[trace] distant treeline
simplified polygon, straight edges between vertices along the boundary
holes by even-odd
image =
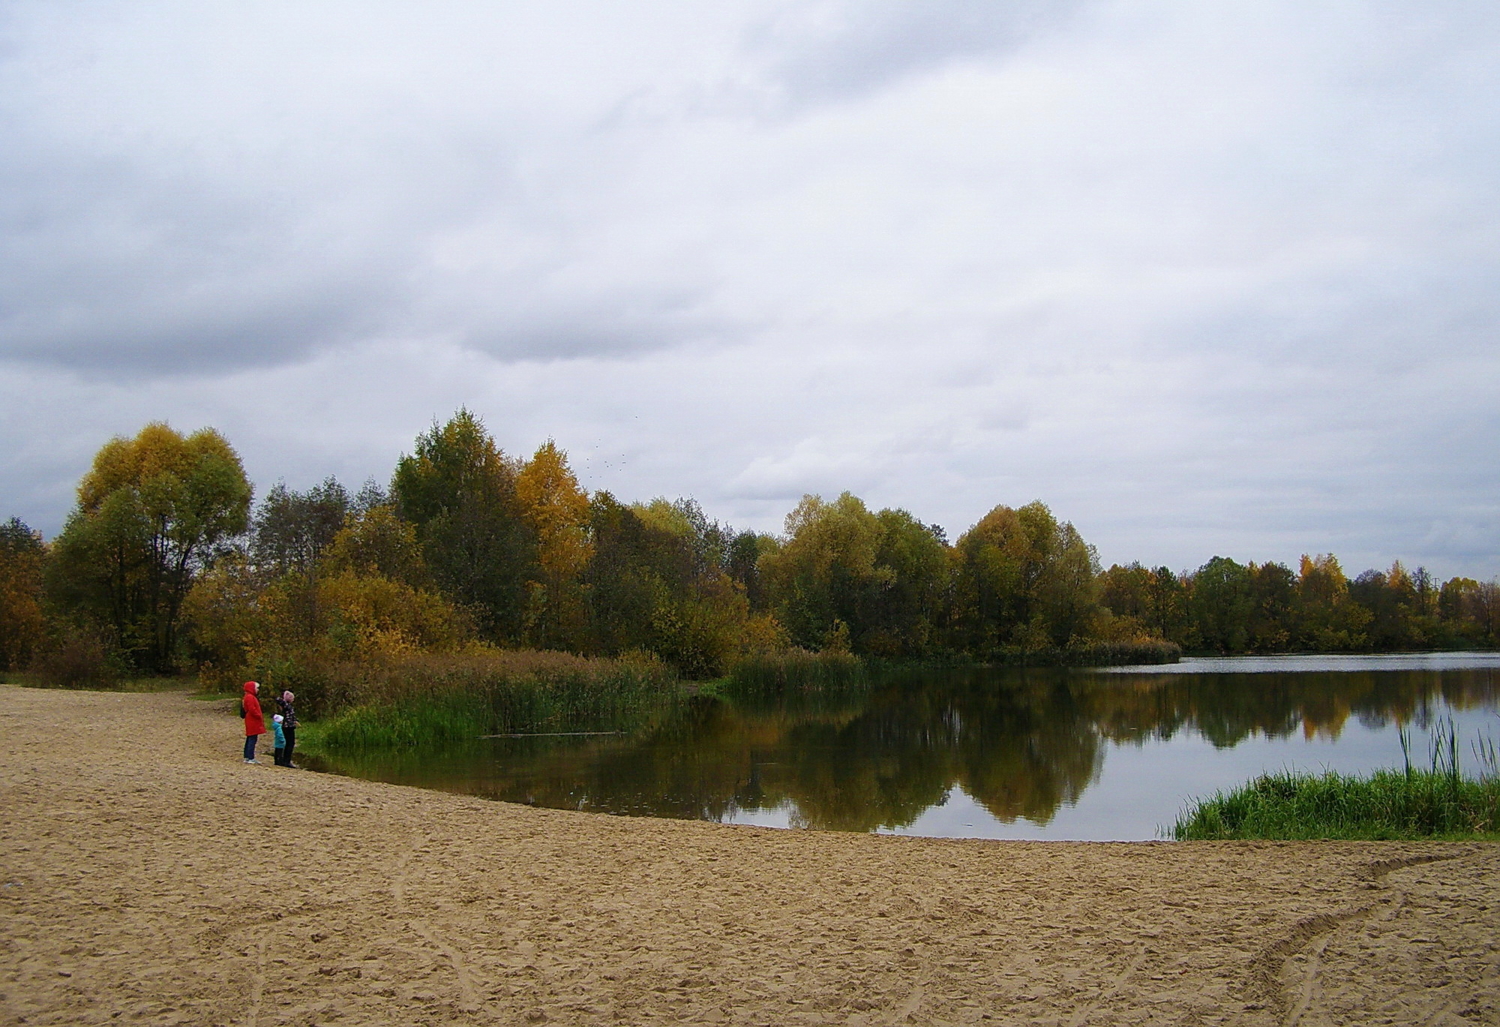
[[[504,455],[477,417],[463,410],[419,437],[386,486],[371,482],[355,493],[332,478],[302,493],[278,484],[256,505],[236,451],[211,428],[185,436],[158,422],[104,445],[78,487],[78,505],[50,544],[15,518],[0,528],[0,670],[30,669],[59,682],[193,668],[225,681],[290,663],[534,648],[662,662],[690,679],[720,676],[744,659],[795,650],[906,660],[1089,662],[1169,658],[1179,650],[1221,652],[1346,651],[1495,645],[1500,588],[1458,577],[1439,585],[1423,570],[1368,571],[1350,582],[1332,556],[1304,557],[1298,572],[1276,563],[1242,565],[1219,556],[1192,573],[1118,565],[1101,572],[1094,548],[1042,503],[996,507],[954,542],[903,509],[871,511],[854,495],[802,498],[779,536],[732,529],[708,518],[691,498],[631,503],[581,489],[563,451],[548,441],[527,461]]]

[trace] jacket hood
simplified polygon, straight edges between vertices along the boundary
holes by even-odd
[[[247,693],[253,693],[256,689],[257,683],[253,681],[244,682],[243,691]]]

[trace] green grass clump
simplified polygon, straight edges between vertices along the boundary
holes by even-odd
[[[1479,838],[1500,839],[1500,779],[1469,780],[1431,771],[1382,770],[1364,778],[1329,773],[1319,776],[1287,772],[1263,776],[1234,791],[1197,802],[1176,823],[1173,834],[1179,840],[1230,839],[1390,839]]]
[[[834,652],[813,652],[801,649],[788,649],[746,656],[734,665],[720,690],[725,694],[744,697],[772,697],[791,693],[848,690],[868,686],[872,676],[863,660],[848,653]]]
[[[1320,776],[1290,772],[1262,776],[1240,789],[1197,802],[1178,820],[1173,833],[1178,840],[1251,839],[1344,839],[1348,840],[1419,839],[1500,839],[1500,769],[1493,740],[1482,739],[1472,746],[1483,772],[1478,778],[1464,777],[1460,772],[1457,734],[1452,723],[1439,724],[1433,735],[1429,770],[1412,768],[1410,739],[1404,727],[1400,733],[1404,770],[1378,770],[1366,778],[1329,773]]]
[[[1493,740],[1482,738],[1472,748],[1482,770],[1479,778],[1466,778],[1460,772],[1458,735],[1452,721],[1437,725],[1431,741],[1429,770],[1412,767],[1410,735],[1404,726],[1399,730],[1404,770],[1380,770],[1365,778],[1328,773],[1321,776],[1288,772],[1264,776],[1227,795],[1220,793],[1191,807],[1173,828],[1176,839],[1345,839],[1349,840],[1500,839],[1500,765]]]
[[[403,748],[444,748],[477,742],[482,735],[521,732],[629,729],[677,692],[675,675],[661,663],[587,658],[557,652],[498,651],[481,655],[451,656],[419,655],[382,661],[281,667],[272,694],[289,687],[298,694],[298,710],[309,721],[305,738],[309,747],[334,753]]]

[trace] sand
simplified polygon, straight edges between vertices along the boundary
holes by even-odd
[[[935,840],[765,829],[551,811],[240,762],[239,722],[225,704],[176,695],[63,692],[0,687],[0,1022],[8,1024],[772,1024],[1500,1024],[1500,845],[1486,844],[1306,843],[1043,843]]]

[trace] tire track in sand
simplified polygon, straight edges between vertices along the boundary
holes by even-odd
[[[409,911],[406,895],[407,882],[417,855],[431,844],[431,837],[427,832],[417,831],[401,860],[389,888],[397,912],[405,921],[411,930],[442,955],[454,973],[460,994],[459,1010],[468,1013],[482,1012],[483,1006],[462,954],[457,947],[445,941],[429,922]]]
[[[1270,1006],[1280,1027],[1295,1027],[1322,992],[1318,979],[1319,959],[1333,932],[1354,921],[1366,918],[1377,909],[1397,910],[1405,899],[1405,892],[1398,890],[1375,901],[1338,912],[1314,916],[1295,923],[1286,937],[1266,948],[1252,960],[1247,989],[1251,996]],[[1454,855],[1423,855],[1376,861],[1364,866],[1361,876],[1372,885],[1391,889],[1384,879],[1392,872],[1414,866],[1462,858]],[[1306,950],[1311,950],[1300,981],[1284,984],[1282,979],[1292,958]],[[1297,998],[1289,997],[1294,990]]]

